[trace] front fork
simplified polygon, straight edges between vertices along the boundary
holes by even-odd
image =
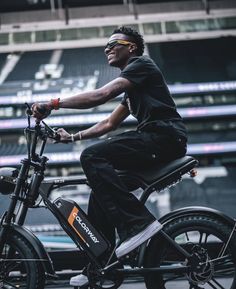
[[[2,253],[5,243],[7,239],[9,228],[14,219],[15,215],[14,213],[21,190],[25,183],[25,178],[28,174],[29,166],[30,161],[28,159],[24,159],[22,162],[22,166],[21,166],[14,191],[10,196],[11,200],[8,211],[4,214],[1,221],[0,234],[0,255],[1,257]]]

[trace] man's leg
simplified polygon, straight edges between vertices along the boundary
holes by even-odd
[[[115,244],[115,228],[107,216],[104,211],[104,208],[99,205],[99,203],[94,196],[94,192],[91,192],[90,195],[88,206],[88,213],[87,211],[89,221],[93,224],[96,229],[99,230],[110,243],[112,248],[114,248]]]
[[[150,153],[143,138],[139,132],[129,132],[98,143],[84,150],[81,156],[81,163],[90,185],[94,192],[94,196],[99,204],[103,208],[105,213],[112,223],[117,229],[118,233],[124,233],[123,227],[125,227],[129,235],[134,235],[149,224],[155,220],[154,216],[148,211],[146,207],[141,204],[134,195],[129,193],[128,189],[116,173],[115,168],[119,169],[142,166],[147,162]]]
[[[161,228],[160,224],[140,202],[136,198],[133,194],[130,194],[127,188],[116,173],[115,168],[120,169],[125,169],[140,166],[149,166],[154,163],[169,157],[170,159],[184,155],[184,149],[177,150],[178,144],[165,137],[158,139],[147,133],[129,132],[90,147],[85,150],[81,156],[81,163],[90,185],[94,192],[94,198],[97,202],[90,203],[90,209],[101,210],[103,207],[103,212],[112,223],[112,227],[116,227],[120,236],[124,236],[124,227],[126,230],[126,237],[131,236],[131,238],[121,244],[116,251],[117,256],[120,257],[134,249],[154,234]],[[71,285],[77,285],[88,282],[87,277],[82,274],[71,279]],[[103,217],[99,217],[96,221],[104,233],[110,235],[106,230],[103,221]]]
[[[90,185],[94,192],[94,196],[107,217],[116,228],[119,234],[125,237],[124,232],[125,227],[129,236],[134,235],[149,224],[155,220],[154,216],[149,212],[145,206],[140,203],[134,195],[129,193],[128,189],[117,174],[115,169],[129,169],[146,166],[147,168],[158,162],[170,160],[184,155],[186,150],[185,144],[179,143],[178,139],[167,135],[159,135],[154,132],[150,132],[130,131],[107,139],[92,146],[84,150],[81,156],[81,163]]]

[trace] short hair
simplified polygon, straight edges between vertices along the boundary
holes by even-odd
[[[139,32],[132,28],[131,27],[121,26],[113,31],[112,35],[115,34],[119,33],[122,34],[129,36],[132,40],[137,46],[137,50],[136,52],[138,56],[139,56],[143,55],[144,51],[144,41],[143,37]]]

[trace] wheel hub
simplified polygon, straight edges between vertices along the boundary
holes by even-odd
[[[202,285],[211,280],[214,273],[214,266],[210,258],[206,249],[198,245],[194,245],[192,249],[192,254],[190,259],[187,263],[187,265],[190,265],[190,271],[191,272],[187,273],[187,277],[191,283],[197,285],[201,284]]]

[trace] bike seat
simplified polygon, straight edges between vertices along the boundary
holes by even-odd
[[[150,168],[139,168],[131,170],[126,170],[118,171],[119,175],[133,178],[141,179],[147,185],[152,185],[158,189],[162,188],[181,178],[181,176],[190,171],[198,164],[198,161],[194,158],[190,156],[186,156],[179,158],[167,163],[163,163],[155,165]]]

